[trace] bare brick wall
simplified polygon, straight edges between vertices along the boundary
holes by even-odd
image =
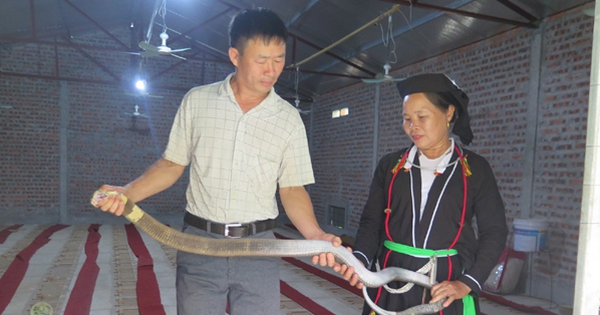
[[[138,56],[104,50],[82,49],[60,46],[26,44],[2,46],[0,50],[0,67],[5,72],[0,77],[0,105],[13,107],[0,109],[0,189],[3,201],[0,207],[0,221],[5,222],[58,222],[63,215],[69,222],[106,220],[106,215],[89,206],[89,199],[93,191],[103,184],[123,185],[137,177],[161,156],[167,141],[173,118],[185,92],[193,86],[222,79],[234,69],[230,64],[205,62],[189,60],[182,63],[178,58],[158,57],[147,59],[143,69],[151,87],[167,86],[173,89],[154,89],[150,92],[163,98],[143,98],[130,95],[133,79],[139,70]],[[183,212],[187,173],[174,187],[140,204],[150,213],[167,215]],[[81,44],[108,47],[118,47],[115,41],[101,32],[77,36],[69,41]],[[150,119],[138,118],[134,121],[126,112],[132,113],[136,104],[140,106],[140,112],[150,115]],[[116,30],[110,32],[125,43],[129,42],[130,30]],[[61,154],[61,127],[66,135],[66,151]],[[66,191],[61,191],[60,181],[61,175],[66,176]],[[66,168],[61,168],[61,155],[67,162]],[[61,82],[51,77],[62,77]],[[67,42],[58,37],[57,42]],[[67,200],[61,203],[61,196]]]
[[[350,210],[355,210],[361,209],[368,192],[364,188],[371,180],[363,174],[370,174],[373,148],[374,120],[374,108],[371,104],[375,96],[375,88],[361,88],[349,93],[331,93],[320,98],[318,108],[313,115],[313,128],[310,134],[311,148],[311,154],[316,181],[315,185],[311,189],[311,197],[314,204],[316,213],[323,221],[326,217],[326,208],[332,198],[343,198],[350,202]],[[343,107],[349,107],[350,115],[335,119],[331,119],[331,111]],[[357,226],[356,215],[348,217],[350,226]],[[351,212],[355,215],[357,211]]]
[[[24,78],[14,78],[0,77],[0,105],[12,105],[12,109],[0,109],[0,190],[3,201],[0,207],[0,212],[4,217],[15,211],[21,211],[31,216],[41,216],[58,209],[57,192],[58,188],[59,150],[58,144],[59,126],[58,122],[59,110],[55,105],[58,99],[57,87],[59,82],[48,82],[44,85],[37,85],[35,80]]]
[[[546,218],[552,225],[554,255],[550,259],[538,261],[547,273],[555,273],[558,267],[558,278],[570,279],[575,274],[583,178],[588,107],[593,26],[593,19],[585,16],[577,8],[564,14],[557,15],[549,19],[545,31],[544,64],[542,71],[540,89],[540,111],[535,151],[536,157],[532,210],[534,215]]]
[[[447,74],[463,87],[471,99],[469,111],[475,136],[474,142],[468,148],[486,157],[493,169],[506,206],[509,225],[514,218],[543,218],[549,222],[549,250],[534,256],[534,278],[540,280],[532,290],[541,297],[548,298],[551,293],[554,300],[566,304],[572,302],[582,190],[592,38],[593,19],[584,16],[579,8],[545,19],[538,30],[516,29],[494,37],[412,65],[397,71],[392,75],[399,77],[428,72],[442,72]],[[316,178],[311,194],[317,214],[322,222],[330,199],[349,199],[349,231],[356,230],[367,195],[372,174],[372,149],[378,147],[377,158],[411,144],[401,126],[401,101],[393,83],[382,83],[379,98],[378,142],[376,146],[369,141],[373,139],[373,110],[376,98],[374,85],[359,83],[350,87],[321,96],[314,105],[311,145]],[[351,115],[343,120],[330,119],[331,107],[348,105]],[[537,35],[541,40],[541,50],[535,51],[534,39]],[[537,122],[528,121],[528,114],[537,112]],[[526,164],[528,155],[532,157],[533,170]],[[531,71],[539,71],[540,82],[531,81],[537,75]],[[531,103],[532,93],[537,95],[538,103]],[[531,195],[523,195],[523,191],[531,191]]]

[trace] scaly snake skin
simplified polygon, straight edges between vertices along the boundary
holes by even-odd
[[[137,227],[159,242],[179,250],[196,254],[220,257],[262,256],[275,257],[309,257],[323,253],[332,253],[338,262],[354,267],[356,273],[364,285],[363,292],[366,302],[380,315],[409,315],[432,314],[436,313],[443,309],[442,304],[444,300],[435,303],[419,305],[400,312],[395,312],[384,310],[376,306],[368,297],[366,293],[366,287],[379,287],[393,281],[411,282],[426,288],[431,288],[430,277],[405,269],[394,267],[386,268],[378,272],[372,272],[365,268],[359,260],[354,257],[352,253],[342,246],[334,247],[331,242],[316,240],[287,240],[239,238],[233,239],[212,239],[186,234],[173,229],[161,223],[146,213],[138,206],[125,196],[120,195],[125,205],[124,216]],[[98,202],[111,194],[120,194],[116,192],[96,191],[91,200],[92,205],[96,206]]]

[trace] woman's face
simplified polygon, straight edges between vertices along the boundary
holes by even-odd
[[[453,117],[455,108],[452,105],[445,111],[431,103],[426,97],[424,93],[416,93],[405,96],[403,104],[403,124],[404,130],[419,150],[429,156],[428,152],[434,153],[434,158],[438,150],[441,150],[440,155],[448,148],[448,130],[447,126]]]

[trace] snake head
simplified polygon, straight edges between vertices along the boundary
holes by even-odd
[[[95,207],[99,206],[98,205],[98,202],[106,198],[111,195],[119,195],[121,194],[115,191],[104,191],[98,190],[96,191],[95,191],[90,201],[91,204]]]

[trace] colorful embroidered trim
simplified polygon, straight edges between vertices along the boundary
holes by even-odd
[[[463,173],[464,173],[466,177],[468,177],[472,175],[472,172],[468,163],[467,156],[468,158],[468,154],[463,157],[460,158],[460,162],[463,168]]]

